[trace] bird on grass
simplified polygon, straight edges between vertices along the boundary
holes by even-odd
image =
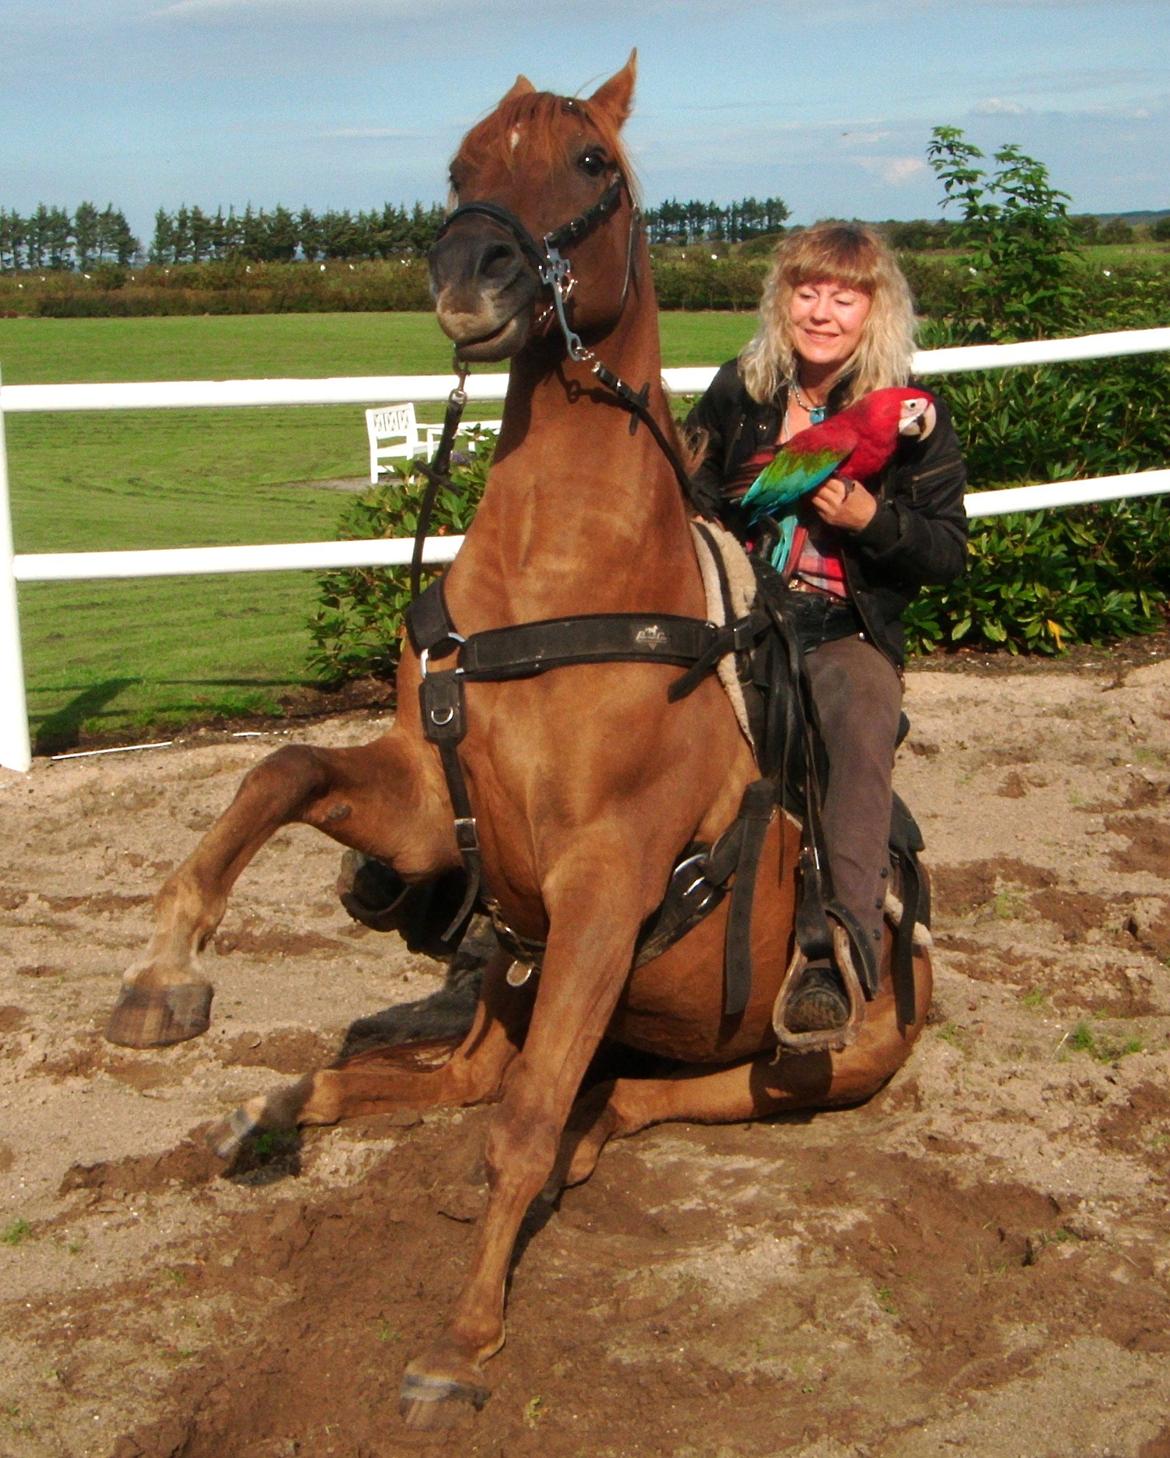
[[[755,454],[744,472],[759,471],[740,501],[752,526],[767,516],[776,520],[781,536],[772,557],[773,563],[782,567],[788,556],[796,527],[796,503],[833,475],[864,481],[878,474],[890,460],[901,437],[925,438],[935,426],[936,413],[932,397],[921,389],[891,387],[874,390],[830,418],[802,430],[786,442]]]

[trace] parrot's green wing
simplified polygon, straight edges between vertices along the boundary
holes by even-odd
[[[748,510],[750,522],[755,523],[765,516],[777,515],[830,477],[847,455],[847,451],[824,449],[797,451],[782,447],[760,473],[742,498],[741,505]]]

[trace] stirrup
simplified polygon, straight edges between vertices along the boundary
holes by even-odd
[[[845,1022],[839,1027],[796,1033],[788,1028],[785,1021],[789,1007],[808,962],[799,945],[795,950],[773,1007],[772,1024],[778,1043],[777,1061],[782,1054],[805,1054],[815,1052],[840,1052],[856,1039],[864,1017],[864,995],[854,966],[848,933],[837,922],[832,922],[834,963],[849,1003],[849,1012]]]

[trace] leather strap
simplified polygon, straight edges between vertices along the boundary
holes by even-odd
[[[419,685],[420,707],[425,736],[438,748],[453,808],[455,837],[467,878],[463,901],[443,935],[443,940],[450,940],[463,922],[469,917],[479,897],[482,881],[482,863],[476,822],[457,749],[466,732],[466,709],[463,683],[455,670],[430,672]]]
[[[734,1017],[743,1013],[749,1000],[752,982],[751,923],[759,864],[768,829],[775,807],[775,785],[770,779],[760,779],[748,785],[744,791],[736,822],[739,844],[725,939],[724,978],[724,1017]]]

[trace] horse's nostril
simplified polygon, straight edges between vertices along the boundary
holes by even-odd
[[[518,252],[512,244],[504,241],[485,244],[480,256],[478,270],[480,275],[492,281],[500,282],[516,268],[519,259]]]

